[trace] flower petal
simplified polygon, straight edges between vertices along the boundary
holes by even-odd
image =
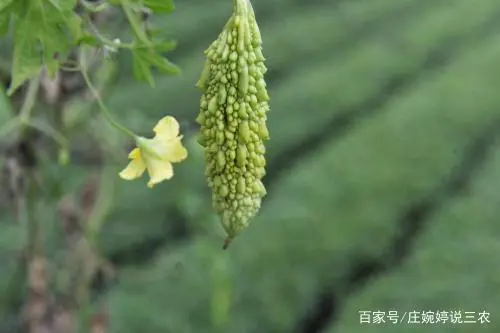
[[[132,160],[127,166],[127,167],[120,172],[119,175],[122,179],[129,180],[135,179],[140,177],[144,172],[146,168],[146,166],[143,160],[139,154],[139,157]]]
[[[135,148],[129,153],[128,158],[131,159],[136,159],[141,158],[141,152],[139,148]]]
[[[166,141],[171,140],[178,136],[180,129],[179,124],[175,118],[171,116],[167,116],[158,121],[153,130],[156,134],[162,141]]]
[[[173,175],[173,168],[170,162],[158,159],[147,159],[147,166],[148,172],[150,176],[150,179],[148,183],[148,187],[152,188],[157,184],[164,180],[172,179]]]
[[[169,145],[169,149],[168,154],[166,157],[169,161],[174,162],[180,162],[187,158],[188,154],[187,149],[182,145],[181,138],[179,138],[175,140]]]
[[[180,162],[186,158],[187,158],[188,153],[186,149],[182,144],[181,140],[183,136],[179,136],[171,140],[166,141],[162,141],[157,135],[155,138],[145,143],[141,142],[141,147],[143,154],[147,160],[154,158],[164,160],[170,162]]]

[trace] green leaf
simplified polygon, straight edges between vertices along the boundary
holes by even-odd
[[[13,0],[0,0],[0,11],[2,11],[11,4]]]
[[[95,47],[99,45],[97,38],[91,35],[84,35],[78,39],[77,44],[80,45],[86,45],[93,46]]]
[[[45,0],[48,2],[62,14],[64,15],[71,14],[76,5],[77,0]]]
[[[136,79],[140,81],[147,81],[151,87],[155,88],[155,82],[151,70],[151,65],[144,58],[141,53],[139,49],[135,49],[133,52],[133,74]]]
[[[150,9],[155,13],[162,14],[170,13],[175,10],[175,6],[172,0],[144,0],[143,2],[145,6],[146,6]]]
[[[29,23],[25,23],[21,20],[17,20],[15,26],[14,40],[15,40],[13,56],[12,71],[12,81],[7,93],[9,96],[13,94],[13,92],[27,80],[37,75],[40,71],[42,67],[42,62],[40,56],[40,44],[38,38],[31,34],[31,29]]]
[[[71,33],[72,38],[76,45],[77,44],[78,44],[85,35],[85,33],[83,29],[82,20],[78,15],[72,15],[71,18],[66,21],[69,29]]]
[[[82,26],[82,18],[74,13],[74,9],[76,5],[76,0],[46,0],[59,14],[59,19],[66,24],[71,34],[73,41],[76,43],[84,34]]]
[[[3,12],[1,13],[0,14],[0,37],[1,37],[5,36],[8,32],[9,31],[10,19],[10,12]]]
[[[11,3],[11,8],[13,12],[19,16],[23,16],[25,15],[27,11],[29,6],[30,0],[16,0]]]
[[[165,32],[165,28],[161,28],[148,28],[147,33],[149,37],[150,37],[153,44],[154,49],[158,52],[168,52],[176,48],[177,46],[177,42],[173,40],[168,40],[169,36],[167,36]]]
[[[178,44],[174,41],[166,41],[162,42],[159,42],[155,43],[154,48],[155,46],[156,51],[161,52],[167,52],[173,50],[177,45]]]
[[[12,13],[14,9],[14,4],[11,2],[14,0],[0,0],[0,37],[2,37],[6,35],[9,31],[11,16]]]
[[[14,27],[14,48],[12,74],[12,82],[7,94],[10,95],[21,85],[27,80],[37,75],[43,66],[47,67],[49,75],[54,75],[58,68],[59,64],[57,58],[62,58],[70,50],[71,44],[67,34],[68,27],[72,34],[77,33],[75,26],[71,24],[74,15],[72,11],[76,0],[67,1],[55,0],[31,0],[27,1],[20,1],[26,4],[26,8],[19,8],[17,9],[25,12],[16,19]]]
[[[153,48],[138,41],[136,41],[136,47],[132,50],[133,54],[133,73],[135,78],[140,81],[147,81],[153,88],[155,85],[151,68],[154,67],[161,73],[166,74],[176,74],[180,72],[179,68],[174,64],[157,52],[158,50],[164,52],[170,50],[175,47],[175,42],[157,42]]]
[[[150,46],[152,45],[150,40],[146,34],[142,26],[141,20],[139,18],[138,14],[135,10],[134,3],[129,0],[121,0],[121,6],[133,31],[134,36],[139,40],[141,44],[144,44]]]
[[[145,52],[144,56],[146,57],[147,61],[148,61],[162,73],[165,74],[176,74],[180,73],[180,68],[171,62],[166,58],[155,52]]]

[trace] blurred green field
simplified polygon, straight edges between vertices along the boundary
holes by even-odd
[[[123,182],[115,176],[127,160],[124,152],[121,164],[113,163],[105,175],[110,200],[103,202],[102,218],[106,220],[100,240],[101,249],[119,269],[118,280],[105,291],[111,315],[111,333],[159,332],[192,333],[232,332],[252,333],[379,332],[500,332],[500,286],[500,150],[500,3],[496,0],[333,0],[327,1],[285,0],[253,0],[264,42],[271,107],[268,126],[271,138],[267,146],[268,168],[264,181],[269,191],[259,215],[226,252],[221,251],[223,232],[211,207],[211,197],[205,181],[203,152],[193,138],[200,93],[194,86],[203,66],[203,50],[214,40],[230,14],[228,0],[210,1],[178,1],[176,11],[163,23],[167,33],[179,42],[171,57],[183,70],[178,77],[158,77],[156,90],[131,80],[130,57],[119,58],[120,72],[106,102],[112,111],[131,128],[148,135],[157,118],[168,113],[179,118],[191,156],[175,168],[176,175],[171,181],[149,190],[143,181]],[[491,324],[429,325],[388,324],[360,326],[358,311],[414,311],[454,310],[491,312]],[[0,221],[0,290],[4,290],[16,267],[11,256],[22,236],[15,225],[6,219]],[[92,170],[88,165],[77,165],[59,172],[54,165],[52,190],[73,193],[79,189]],[[51,247],[57,248],[56,206],[46,206],[44,218]]]

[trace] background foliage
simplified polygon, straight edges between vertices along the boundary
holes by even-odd
[[[169,113],[179,118],[190,155],[176,170],[174,179],[150,190],[143,181],[123,182],[116,175],[126,162],[126,148],[130,145],[98,116],[73,130],[71,164],[62,168],[47,151],[40,164],[46,194],[38,200],[37,220],[43,227],[47,257],[51,263],[51,283],[57,291],[66,279],[55,274],[67,264],[60,248],[65,239],[60,227],[68,224],[67,211],[84,211],[92,200],[86,220],[101,226],[97,246],[115,272],[105,279],[102,274],[92,275],[91,308],[106,308],[110,332],[174,332],[178,333],[201,332],[359,332],[359,310],[460,310],[492,313],[490,325],[373,325],[361,328],[370,332],[452,332],[498,332],[500,307],[500,196],[498,192],[500,181],[500,3],[495,0],[329,0],[253,0],[264,41],[271,109],[268,127],[272,138],[267,145],[268,173],[264,179],[268,192],[260,214],[226,252],[221,251],[223,232],[213,211],[204,176],[203,154],[194,139],[200,92],[194,86],[203,66],[203,50],[215,39],[232,10],[228,0],[178,1],[175,13],[155,22],[179,44],[169,57],[183,70],[179,76],[155,76],[156,88],[132,79],[131,56],[127,53],[116,54],[116,67],[101,67],[105,104],[129,127],[147,136],[158,118]],[[8,199],[2,199],[0,221],[0,266],[1,332],[16,332],[25,292],[19,264],[24,232],[10,212]],[[95,105],[83,94],[66,101],[59,111],[69,128],[84,114],[94,114]],[[36,110],[37,114],[56,108],[42,99]],[[2,64],[10,62],[8,44],[1,44]],[[0,121],[5,122],[8,116],[0,98]],[[121,18],[113,17],[119,27]]]

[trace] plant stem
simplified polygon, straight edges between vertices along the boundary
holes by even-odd
[[[60,147],[65,149],[68,148],[69,144],[66,138],[58,131],[52,127],[48,124],[39,121],[33,120],[24,123],[28,126],[36,129],[40,131],[53,139]]]
[[[91,29],[96,38],[105,45],[110,47],[111,48],[118,48],[133,49],[134,47],[133,43],[128,43],[116,42],[102,35],[98,28],[94,25],[90,19],[88,19],[87,22],[88,25]]]
[[[29,81],[28,89],[26,94],[25,99],[20,111],[19,116],[20,123],[21,127],[21,135],[24,135],[30,119],[32,111],[33,111],[39,89],[40,85],[41,75],[39,74],[34,78]]]
[[[102,114],[111,125],[125,133],[135,139],[137,138],[137,135],[130,130],[119,123],[112,117],[109,110],[104,103],[101,98],[99,93],[95,87],[92,83],[86,70],[82,64],[80,65],[81,73],[83,77],[84,81],[96,100],[100,109]]]
[[[137,18],[134,14],[132,10],[132,6],[129,1],[130,0],[122,0],[121,2],[122,8],[131,26],[134,33],[141,41],[143,43],[147,45],[151,45],[151,43],[143,29],[141,28],[139,23],[137,22]]]

